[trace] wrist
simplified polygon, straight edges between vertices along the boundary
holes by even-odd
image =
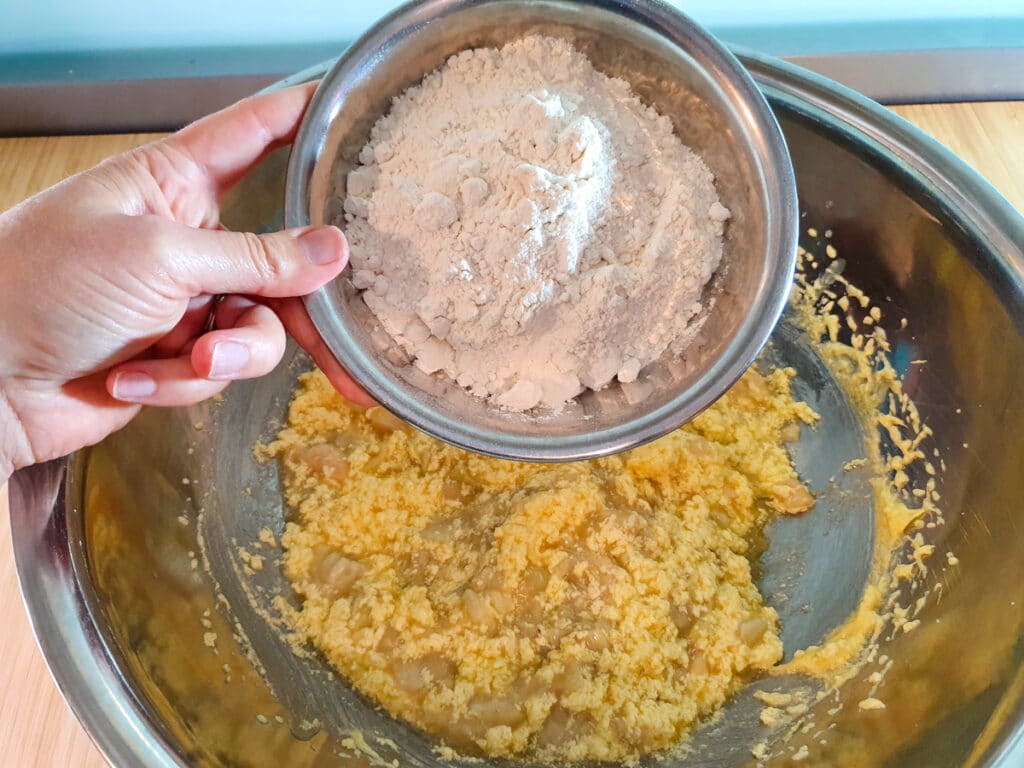
[[[0,486],[4,483],[14,471],[31,463],[29,446],[26,433],[8,395],[4,380],[0,378]]]

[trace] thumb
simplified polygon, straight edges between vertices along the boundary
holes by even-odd
[[[218,230],[197,229],[175,225],[169,271],[177,286],[189,295],[237,293],[271,297],[289,297],[309,294],[337,276],[348,262],[348,246],[343,233],[334,226],[306,227],[259,235]]]

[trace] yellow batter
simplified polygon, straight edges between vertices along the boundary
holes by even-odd
[[[545,761],[629,760],[673,745],[752,676],[775,665],[782,656],[776,612],[765,606],[752,580],[750,563],[765,524],[775,515],[804,512],[814,501],[793,470],[785,446],[816,414],[790,396],[790,371],[752,372],[693,423],[652,444],[618,456],[570,465],[536,465],[499,461],[463,452],[404,427],[379,407],[366,411],[347,405],[318,371],[304,376],[290,409],[289,424],[268,451],[284,461],[286,501],[296,511],[283,536],[285,573],[302,599],[301,609],[286,612],[300,639],[314,643],[360,691],[458,750],[497,756],[526,756]]]

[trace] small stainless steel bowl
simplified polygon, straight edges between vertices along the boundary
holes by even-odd
[[[289,227],[338,222],[346,193],[345,180],[377,119],[387,111],[391,99],[444,63],[450,55],[470,47],[497,46],[534,32],[570,39],[602,71],[629,81],[641,98],[670,118],[683,142],[699,152],[715,175],[720,198],[733,214],[727,232],[722,266],[706,290],[715,298],[698,341],[682,360],[666,357],[645,369],[637,383],[583,394],[559,414],[511,414],[472,396],[442,375],[428,376],[388,351],[394,345],[351,284],[348,272],[306,300],[316,327],[335,356],[377,401],[421,430],[455,445],[499,457],[540,461],[568,461],[610,454],[653,440],[693,418],[725,392],[751,364],[773,330],[787,299],[795,262],[798,210],[794,176],[784,138],[763,96],[738,60],[690,19],[662,3],[625,0],[430,0],[406,5],[381,21],[347,50],[321,82],[296,138],[287,172],[285,222]]]

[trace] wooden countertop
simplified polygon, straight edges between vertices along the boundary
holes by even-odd
[[[107,765],[70,713],[49,676],[31,632],[20,596],[11,550],[7,491],[0,487],[0,660],[0,754],[5,764],[27,768],[50,768],[54,766],[98,768]],[[921,127],[976,168],[1019,209],[1024,211],[1024,102],[901,106],[894,110]],[[141,135],[0,139],[0,212],[7,209],[28,196],[115,153],[130,149],[156,137]]]

